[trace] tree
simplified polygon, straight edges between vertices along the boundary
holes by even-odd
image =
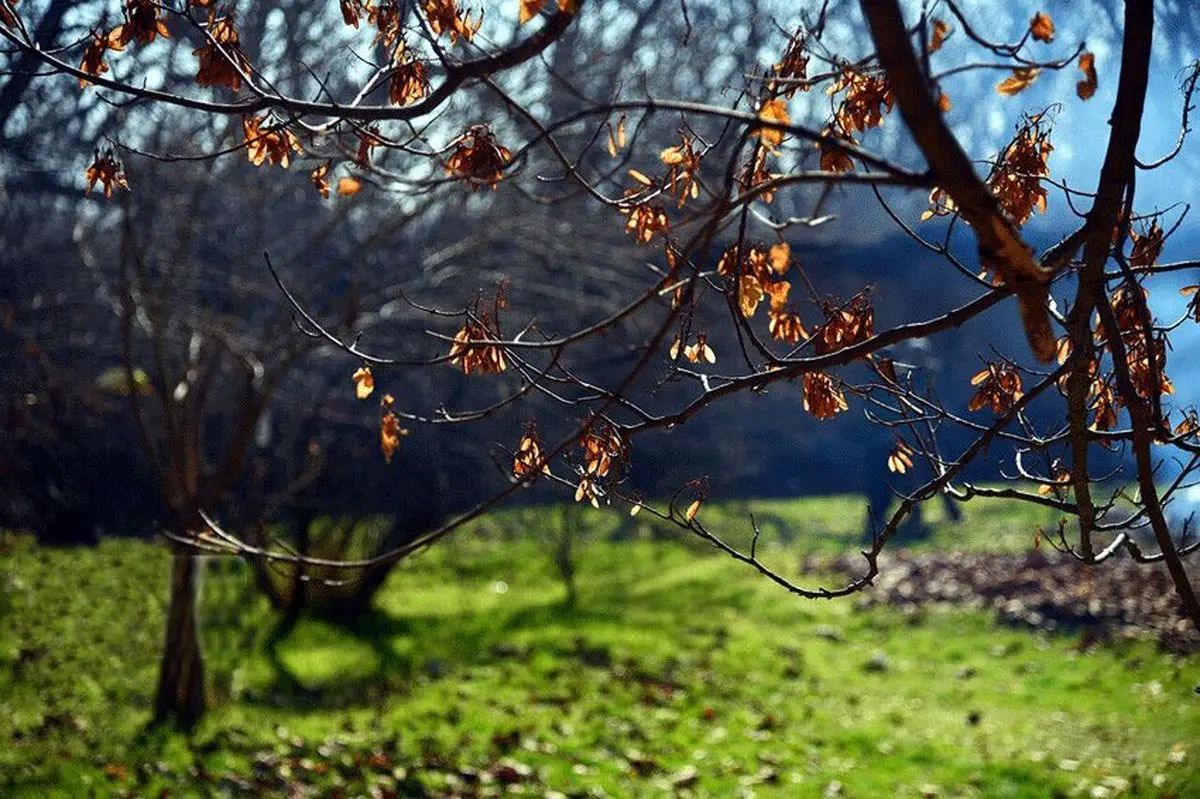
[[[170,535],[182,547],[349,575],[404,559],[536,482],[565,487],[580,504],[619,504],[675,522],[800,597],[829,598],[859,592],[878,574],[878,556],[917,507],[939,495],[962,503],[983,495],[1051,507],[1063,521],[1039,538],[1088,565],[1119,557],[1166,565],[1185,614],[1200,628],[1200,605],[1183,561],[1200,546],[1190,520],[1174,524],[1170,506],[1193,481],[1200,458],[1196,409],[1171,405],[1170,334],[1199,319],[1196,285],[1185,285],[1186,313],[1167,320],[1149,295],[1197,265],[1159,259],[1184,210],[1141,206],[1137,191],[1166,174],[1184,149],[1199,64],[1184,73],[1179,145],[1153,162],[1138,159],[1156,26],[1154,4],[1129,0],[1118,22],[1120,59],[1059,42],[1052,16],[1032,7],[1015,32],[954,0],[918,7],[889,0],[811,3],[781,28],[763,4],[529,1],[485,14],[450,0],[410,3],[358,0],[305,8],[309,30],[354,55],[319,73],[303,60],[256,56],[267,30],[207,1],[172,5],[126,0],[116,26],[101,21],[71,50],[38,42],[13,0],[1,0],[0,33],[19,59],[35,59],[39,80],[73,80],[103,98],[132,105],[136,119],[98,148],[85,180],[108,195],[144,187],[124,174],[123,158],[178,159],[146,145],[145,123],[200,118],[230,121],[181,156],[200,161],[241,156],[261,168],[305,164],[313,203],[392,189],[401,215],[429,225],[458,225],[486,247],[446,252],[395,280],[385,274],[373,285],[395,287],[389,307],[423,323],[422,335],[389,336],[385,326],[344,331],[292,280],[267,260],[284,308],[300,321],[296,337],[332,346],[346,355],[346,392],[378,400],[379,443],[390,463],[409,428],[483,427],[499,419],[528,419],[499,460],[511,479],[465,511],[369,558],[323,558],[233,532],[215,521],[203,497],[186,505],[208,525],[200,534],[178,524]],[[743,396],[760,395],[784,429],[792,407],[834,427],[854,405],[892,440],[877,469],[922,475],[871,535],[861,574],[840,587],[805,587],[758,556],[758,529],[742,549],[704,524],[709,481],[694,472],[661,504],[630,489],[635,441],[712,418]],[[938,270],[900,266],[921,302],[889,305],[888,285],[846,287],[805,265],[809,237],[854,235],[828,208],[855,196],[940,261]],[[964,403],[915,369],[888,354],[892,347],[974,326],[995,346],[972,367]],[[1090,187],[1077,189],[1051,174],[1055,118],[1075,107],[1111,101],[1110,129]],[[999,72],[992,99],[1015,133],[995,151],[953,125],[955,88]],[[144,55],[185,34],[195,41],[196,75],[150,74]],[[1069,207],[1079,222],[1043,243],[1030,222],[1053,202]],[[408,391],[414,375],[452,370],[462,373],[439,402]],[[632,262],[594,227],[603,218],[643,248]],[[1054,81],[1057,105],[1020,112],[1031,85]],[[520,257],[520,280],[495,281],[492,264]],[[546,273],[528,270],[540,236]],[[952,282],[966,298],[940,307]],[[1166,461],[1178,464],[1170,481],[1160,477]],[[595,292],[621,302],[586,303]]]

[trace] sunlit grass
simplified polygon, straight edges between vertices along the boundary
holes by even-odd
[[[905,796],[1192,795],[1199,793],[1200,664],[1133,641],[1076,651],[1074,639],[999,626],[988,614],[939,607],[915,612],[857,609],[853,600],[817,602],[794,599],[711,549],[677,539],[647,541],[650,531],[615,514],[555,514],[535,508],[495,516],[396,570],[371,612],[350,627],[305,617],[272,653],[266,641],[275,619],[252,590],[244,563],[210,562],[205,584],[205,628],[214,710],[193,735],[147,732],[165,602],[167,552],[155,544],[110,540],[93,550],[25,550],[6,555],[0,573],[0,795],[75,796],[131,789],[142,795],[238,792],[222,775],[250,774],[255,752],[290,750],[293,735],[316,744],[341,734],[366,753],[388,741],[408,776],[348,777],[358,765],[304,778],[330,792],[340,779],[353,796],[371,782],[444,795],[454,768],[483,768],[503,757],[535,769],[536,793],[599,790],[610,796],[662,796],[678,778],[694,795],[818,796],[839,786],[848,796]],[[770,556],[792,572],[814,530],[830,535],[816,546],[828,552],[857,543],[861,505],[850,498],[704,508],[707,519],[773,515],[795,528],[790,544],[775,542]],[[934,523],[934,542],[950,537],[970,548],[1027,549],[1029,521],[984,513],[956,529]],[[577,550],[579,605],[569,609],[548,547],[537,538],[564,523],[588,541]]]

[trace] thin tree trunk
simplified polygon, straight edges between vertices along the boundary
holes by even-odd
[[[185,553],[175,553],[172,564],[170,604],[166,625],[166,638],[163,650],[157,694],[155,702],[155,722],[172,720],[190,726],[200,719],[206,708],[204,661],[199,638],[198,608],[201,562],[196,556]]]

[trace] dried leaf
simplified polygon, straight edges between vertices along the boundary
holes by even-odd
[[[375,387],[373,374],[370,367],[364,365],[358,368],[351,377],[356,387],[356,396],[359,400],[363,400],[369,397],[372,393]]]
[[[519,20],[520,24],[525,24],[537,16],[545,5],[546,0],[519,0]]]
[[[914,451],[904,440],[897,438],[896,445],[889,454],[887,460],[887,466],[890,472],[905,474],[908,469],[912,468],[913,464],[912,455]]]
[[[110,70],[103,59],[106,52],[109,47],[108,37],[93,30],[90,34],[90,40],[79,68],[84,73],[97,77]],[[84,78],[79,78],[80,88],[86,88],[92,82]],[[0,10],[4,7],[0,5]],[[0,0],[0,4],[4,1]]]
[[[783,124],[790,124],[790,118],[786,101],[780,98],[775,98],[763,102],[758,114],[759,118],[768,122]],[[759,128],[754,131],[766,147],[773,150],[778,148],[782,143],[784,136],[783,130]]]
[[[996,92],[1004,96],[1014,96],[1030,86],[1038,77],[1041,69],[1033,68],[1018,68],[1013,70],[1013,74],[996,86]]]
[[[94,162],[86,169],[85,178],[87,182],[87,193],[89,194],[97,182],[102,184],[106,199],[111,197],[114,188],[122,188],[130,190],[122,164],[117,160],[113,151],[110,149],[103,152],[96,150]]]
[[[339,196],[350,197],[355,195],[361,191],[362,186],[362,182],[356,178],[347,176],[339,179],[337,186],[337,192]]]
[[[1097,86],[1097,74],[1095,68],[1095,58],[1092,52],[1084,52],[1079,56],[1078,67],[1084,74],[1085,78],[1077,83],[1076,90],[1079,98],[1086,101],[1094,96]]]
[[[932,33],[928,46],[928,52],[933,53],[940,49],[951,31],[950,25],[942,19],[933,20]]]
[[[473,191],[487,185],[495,190],[502,179],[504,170],[513,157],[511,151],[497,143],[494,133],[486,124],[472,125],[457,139],[453,142],[455,149],[447,161],[446,174],[465,180]]]
[[[482,10],[473,21],[468,12],[460,11],[457,6],[457,0],[423,0],[420,4],[424,12],[431,31],[437,36],[447,32],[452,45],[460,38],[470,42],[481,26],[483,17]]]
[[[787,272],[790,265],[790,247],[785,241],[770,247],[768,253],[768,259],[771,267],[774,272],[781,275]]]
[[[408,435],[409,431],[401,427],[399,419],[392,410],[394,398],[388,393],[381,398],[381,409],[380,432],[381,448],[385,456],[386,461],[390,464],[396,450],[398,449],[401,437]]]
[[[194,50],[199,62],[196,80],[198,86],[224,86],[235,92],[240,90],[242,82],[242,75],[250,71],[250,62],[240,49],[240,38],[230,14],[219,18],[210,10],[207,28],[207,39],[205,45]]]
[[[738,294],[737,298],[742,315],[747,318],[752,317],[764,296],[762,286],[758,279],[752,275],[742,275],[738,284]]]
[[[330,188],[326,178],[333,162],[327,161],[326,163],[315,168],[310,174],[310,180],[316,189],[323,198],[328,199],[330,195]]]
[[[541,447],[536,427],[531,423],[519,443],[513,466],[513,476],[519,480],[536,475],[539,473],[550,474],[549,464],[545,460]]]
[[[803,405],[804,409],[814,417],[820,420],[827,420],[849,409],[842,391],[830,376],[821,372],[808,372],[804,374],[803,385],[804,392]]]
[[[289,167],[289,158],[292,151],[303,152],[299,141],[286,126],[268,127],[269,114],[258,118],[246,117],[243,121],[243,128],[248,160],[256,166],[277,164],[284,168]]]
[[[695,519],[702,504],[702,499],[695,499],[688,507],[685,513],[685,519],[687,522],[691,522]]]
[[[649,187],[653,185],[653,180],[638,170],[634,169],[630,169],[628,173],[631,178],[637,182]]]
[[[1043,12],[1038,12],[1030,21],[1030,33],[1034,39],[1046,43],[1052,43],[1055,33],[1054,23],[1049,15]]]

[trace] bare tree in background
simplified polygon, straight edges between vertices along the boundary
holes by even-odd
[[[1162,263],[1158,257],[1181,211],[1140,208],[1136,188],[1156,179],[1184,147],[1197,65],[1184,80],[1179,147],[1150,162],[1137,159],[1155,26],[1153,4],[1131,0],[1124,6],[1119,63],[1100,65],[1086,48],[1056,41],[1054,19],[1035,9],[1017,39],[1001,41],[951,0],[906,15],[897,0],[808,4],[784,24],[760,4],[522,2],[487,14],[450,0],[407,3],[346,0],[311,17],[311,28],[356,49],[324,71],[264,53],[239,16],[206,3],[170,4],[125,0],[116,26],[101,23],[66,51],[39,44],[12,0],[0,0],[0,34],[18,59],[35,58],[41,79],[72,80],[161,124],[194,117],[227,120],[223,134],[182,153],[159,152],[135,126],[98,148],[85,179],[105,194],[158,189],[125,174],[120,150],[203,161],[236,154],[263,168],[303,163],[313,204],[393,191],[398,213],[433,226],[460,226],[464,246],[430,259],[403,254],[378,284],[394,292],[385,308],[422,325],[341,328],[333,313],[308,301],[313,275],[294,280],[274,254],[270,264],[298,343],[255,355],[264,375],[314,340],[347,354],[346,391],[378,401],[379,443],[390,462],[410,428],[471,427],[523,411],[531,418],[502,457],[510,484],[410,541],[362,559],[326,559],[235,533],[212,521],[195,531],[215,495],[190,476],[196,448],[170,438],[158,458],[174,470],[183,521],[169,532],[182,547],[349,575],[400,560],[444,537],[538,480],[563,486],[580,504],[619,504],[672,521],[799,596],[827,599],[860,591],[879,573],[878,557],[916,506],[942,494],[962,503],[983,495],[1052,508],[1063,520],[1044,540],[1088,565],[1120,556],[1166,565],[1186,616],[1200,628],[1200,604],[1183,563],[1200,545],[1190,523],[1172,527],[1168,510],[1200,462],[1196,411],[1170,406],[1169,334],[1200,317],[1194,298],[1181,319],[1157,319],[1147,299],[1157,277],[1196,269],[1195,262]],[[806,587],[759,557],[757,528],[743,548],[704,524],[707,479],[696,473],[658,504],[626,489],[638,437],[686,425],[744,394],[791,396],[792,406],[831,424],[856,404],[894,439],[881,468],[922,475],[871,537],[860,575],[837,587]],[[941,265],[904,276],[919,286],[958,282],[971,298],[947,308],[926,301],[898,319],[881,290],[832,291],[833,279],[805,268],[805,237],[833,223],[824,210],[831,190],[863,193]],[[984,72],[1000,76],[996,103],[1064,69],[1079,78],[1067,105],[1112,96],[1111,126],[1094,186],[1073,189],[1050,174],[1054,115],[1004,100],[1016,133],[998,152],[968,154],[948,122],[957,81]],[[887,352],[903,342],[988,324],[1022,331],[1022,346],[982,354],[966,408],[950,405]],[[146,81],[144,56],[178,29],[197,41],[194,81]],[[1021,229],[1051,201],[1068,204],[1079,223],[1043,252],[1034,251]],[[478,389],[435,400],[408,389],[415,374],[452,370]],[[597,218],[642,247],[637,259],[596,231]],[[1098,467],[1099,453],[1121,449],[1131,462],[1118,474]],[[967,475],[989,461],[1003,464],[981,483]],[[914,189],[930,197],[923,215],[904,200]],[[127,281],[151,307],[161,289]],[[1169,483],[1157,477],[1165,457],[1180,464]],[[179,373],[162,369],[160,392],[179,386]],[[546,272],[527,271],[541,245]]]

